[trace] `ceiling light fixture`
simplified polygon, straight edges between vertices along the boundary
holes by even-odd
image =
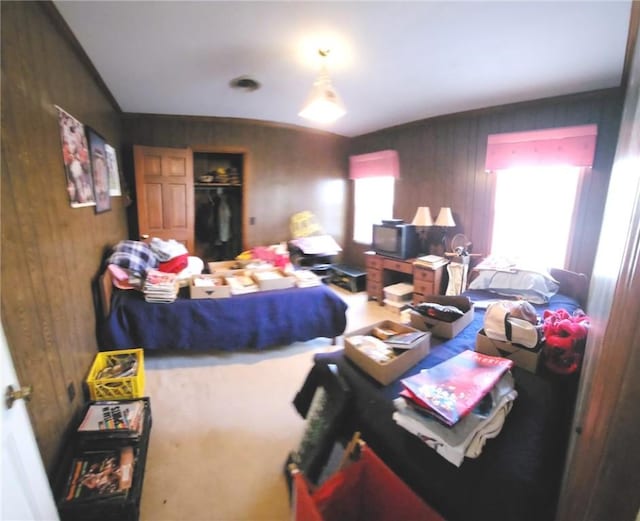
[[[318,52],[322,60],[320,73],[314,84],[305,104],[298,115],[304,118],[319,123],[331,123],[344,115],[346,110],[342,101],[331,83],[326,64],[329,53],[329,49],[320,49]]]

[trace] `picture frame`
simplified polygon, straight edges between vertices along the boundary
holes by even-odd
[[[109,175],[105,139],[93,129],[88,126],[86,130],[89,144],[91,166],[93,181],[95,204],[95,213],[102,213],[111,210],[111,200],[109,192]]]
[[[66,179],[66,189],[68,194],[70,206],[76,208],[96,205],[88,142],[84,125],[79,121],[60,107],[56,106],[64,167]]]
[[[116,151],[114,147],[106,143],[105,148],[108,172],[109,180],[109,195],[112,196],[122,196],[119,171],[118,167]]]

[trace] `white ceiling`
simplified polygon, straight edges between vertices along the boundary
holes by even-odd
[[[124,112],[247,118],[320,128],[349,137],[433,116],[508,103],[620,86],[632,0],[546,2],[513,1],[332,2],[328,1],[245,2],[127,1],[55,1],[55,4]],[[317,49],[331,47],[329,74],[348,111],[344,117],[329,126],[311,125],[297,115],[318,73]],[[230,89],[230,80],[247,75],[261,82],[261,88],[253,92]]]

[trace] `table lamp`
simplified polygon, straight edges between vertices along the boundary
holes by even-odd
[[[445,252],[447,250],[447,232],[446,228],[450,228],[456,226],[450,207],[441,207],[441,208],[435,222],[434,226],[441,228],[441,242]]]
[[[426,228],[434,225],[433,223],[429,207],[418,207],[418,208],[412,222],[418,229],[419,239],[419,251],[422,253],[427,252],[427,245]]]

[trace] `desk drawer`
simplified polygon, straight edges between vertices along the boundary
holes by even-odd
[[[413,264],[410,262],[404,262],[399,260],[385,259],[383,261],[383,268],[395,271],[409,274],[413,274]]]
[[[372,298],[381,299],[381,295],[383,294],[383,287],[381,282],[372,281],[369,279],[367,279],[367,292],[368,296]]]
[[[414,286],[419,281],[429,282],[433,282],[435,279],[435,271],[433,270],[421,268],[416,268],[414,271]]]
[[[381,283],[383,278],[382,274],[383,274],[382,270],[368,269],[367,272],[367,280],[368,280]]]
[[[423,281],[425,280],[420,281],[414,278],[414,293],[425,295],[431,295],[440,293],[436,291],[434,291],[434,285],[433,281]]]
[[[367,270],[374,269],[381,270],[383,266],[383,260],[381,257],[374,255],[365,255],[365,263]]]

